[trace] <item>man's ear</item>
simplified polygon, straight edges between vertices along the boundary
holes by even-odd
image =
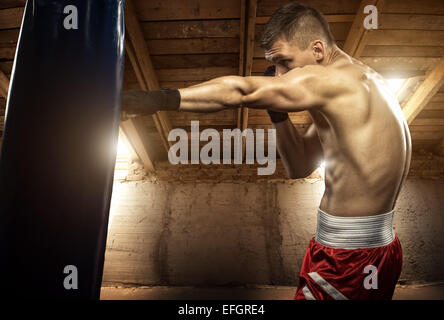
[[[313,41],[312,46],[312,52],[314,57],[318,63],[322,62],[325,56],[325,47],[323,41],[319,40],[315,40],[317,41]]]

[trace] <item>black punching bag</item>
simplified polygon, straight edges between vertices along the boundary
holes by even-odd
[[[11,80],[0,159],[0,271],[2,292],[13,297],[71,299],[99,299],[103,266],[118,133],[123,72],[124,50],[123,0],[27,0]]]

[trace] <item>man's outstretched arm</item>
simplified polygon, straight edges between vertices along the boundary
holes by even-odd
[[[346,88],[343,81],[339,83],[333,72],[322,66],[308,66],[303,69],[295,69],[280,77],[265,77],[257,76],[249,77],[229,76],[217,78],[192,87],[177,90],[133,91],[124,92],[123,101],[123,110],[135,114],[150,114],[162,110],[173,110],[193,112],[214,112],[229,108],[244,106],[252,108],[267,109],[282,112],[300,111],[324,105],[326,101],[343,92]]]
[[[215,112],[230,108],[236,108],[241,106],[243,97],[250,92],[254,90],[251,83],[250,79],[238,76],[223,76],[191,87],[179,89],[181,99],[179,111],[200,112]]]
[[[323,153],[320,141],[316,129],[313,124],[309,128],[305,134],[300,135],[288,117],[287,112],[278,112],[268,110],[271,119],[276,131],[277,147],[285,168],[289,177],[293,179],[306,177],[314,171],[319,165],[323,158]],[[269,78],[274,75],[274,68],[268,68],[263,75]],[[195,90],[190,91],[190,95],[194,96]],[[195,110],[195,106],[191,104],[189,106]],[[242,99],[248,99],[248,95],[247,96]]]
[[[207,113],[220,111],[229,108],[236,108],[241,106],[246,96],[256,91],[261,86],[269,86],[270,84],[265,77],[256,77],[257,79],[252,79],[252,77],[228,76],[224,76],[196,85],[187,88],[177,89],[166,89],[150,91],[132,90],[123,92],[123,110],[130,114],[138,115],[151,114],[158,111],[177,111],[200,112]]]
[[[205,112],[210,112],[219,111],[228,108],[234,108],[242,106],[261,109],[269,109],[277,111],[285,112],[305,110],[322,103],[320,97],[313,93],[310,87],[308,78],[315,76],[301,70],[296,70],[292,74],[279,77],[274,77],[254,76],[248,77],[230,76],[217,78],[197,86],[181,89],[179,89],[181,97],[180,111]]]

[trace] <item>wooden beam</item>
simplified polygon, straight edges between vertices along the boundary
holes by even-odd
[[[241,6],[240,11],[240,15],[239,36],[240,40],[239,51],[239,75],[244,77],[245,63],[246,40],[246,33],[247,33],[246,29],[248,17],[246,16],[247,10],[247,4],[248,0],[241,0],[240,5]]]
[[[246,4],[247,0],[241,0],[240,21],[240,30],[239,35],[240,39],[239,60],[239,70],[238,72],[239,76],[244,76],[245,64],[245,59],[246,27],[246,19],[247,21],[246,13],[247,9],[246,8]],[[240,129],[242,125],[242,119],[243,107],[237,109],[236,126]]]
[[[151,1],[144,0],[140,1],[137,1],[138,7],[138,13],[141,21],[147,21],[194,20],[227,19],[235,19],[239,18],[239,0],[203,0],[173,0]]]
[[[0,70],[0,95],[7,99],[9,87],[9,80],[7,76]]]
[[[409,127],[411,133],[418,132],[444,132],[444,126],[421,126],[413,124],[412,123]]]
[[[423,46],[428,47],[441,47],[444,42],[444,30],[438,30],[434,31],[426,30],[387,30],[380,29],[376,30],[372,30],[372,32],[369,32],[368,41],[368,45],[377,46],[407,46],[409,47],[414,46],[419,47]],[[429,55],[433,55],[433,50],[431,50]],[[425,56],[429,56],[428,51]]]
[[[401,87],[399,89],[396,95],[400,104],[402,104],[407,97],[409,96],[416,86],[423,78],[422,76],[415,76],[417,77],[412,77],[405,80]]]
[[[245,8],[247,9],[246,16],[246,29],[245,50],[245,54],[244,75],[246,76],[250,76],[252,71],[253,59],[254,44],[255,38],[255,29],[257,5],[257,0],[248,0],[247,2],[248,6]]]
[[[384,11],[388,13],[411,14],[421,14],[440,15],[444,15],[444,8],[442,4],[442,0],[424,0],[420,1],[414,0],[389,0]]]
[[[124,126],[121,125],[119,128],[119,137],[120,138],[127,148],[129,155],[130,161],[139,160],[143,157],[138,156],[138,155],[135,150],[132,146],[132,144],[129,140],[124,130]],[[152,165],[152,162],[150,158],[149,157],[149,161]]]
[[[217,37],[215,38],[205,37],[201,38],[171,39],[148,39],[147,44],[150,49],[150,53],[153,55],[188,54],[199,54],[232,53],[239,53],[239,39],[233,35],[232,37],[222,38]]]
[[[16,8],[12,8],[0,10],[0,29],[4,29],[19,28],[21,23],[24,11],[24,7],[18,7]]]
[[[304,0],[298,2],[306,4],[320,11],[325,15],[332,14],[337,14],[338,12],[351,13],[355,11],[357,6],[356,2],[360,0],[350,0],[342,1],[344,0],[337,1],[315,0]],[[258,9],[257,16],[271,16],[276,10],[278,8],[288,3],[288,0],[261,0]]]
[[[156,67],[156,72],[160,69],[188,69],[193,68],[229,67],[236,66],[239,62],[239,54],[233,53],[225,53],[220,54],[216,53],[217,54],[184,54],[170,55],[152,56],[153,63]],[[160,75],[158,77],[159,82],[163,82]],[[178,80],[172,79],[167,79],[167,81],[176,81]]]
[[[429,103],[425,106],[424,110],[437,110],[444,111],[444,103],[442,102],[433,102],[434,98],[434,96]],[[437,93],[436,95],[438,95]]]
[[[151,155],[152,150],[150,150],[150,146],[146,138],[147,134],[145,126],[141,117],[138,117],[121,122],[120,127],[120,132],[123,139],[137,155],[140,160],[144,166],[144,169],[149,172],[154,171],[154,167]]]
[[[150,56],[134,6],[133,0],[126,0],[125,17],[125,22],[127,35],[126,50],[134,70],[137,76],[140,87],[144,90],[158,90],[160,87],[151,60]],[[171,128],[171,126],[166,112],[160,111],[152,116],[157,129],[159,133],[166,151],[168,152],[170,145],[167,138]]]
[[[444,126],[444,119],[437,118],[431,119],[420,119],[416,118],[412,123],[413,125],[424,126]]]
[[[383,30],[385,29],[392,30],[431,30],[429,31],[438,30],[443,30],[444,22],[444,15],[433,15],[433,18],[429,15],[422,15],[417,13],[413,14],[386,14],[382,13],[384,14],[380,14],[379,24],[379,28]]]
[[[361,57],[360,61],[369,66],[373,69],[378,72],[382,71],[391,72],[395,73],[400,70],[405,71],[424,71],[426,72],[434,67],[439,61],[440,57],[387,57],[382,58],[380,57]]]
[[[435,146],[434,151],[435,153],[440,156],[444,156],[444,139],[443,139]]]
[[[428,103],[431,99],[438,91],[443,83],[444,79],[444,55],[440,60],[438,64],[429,72],[423,82],[408,101],[403,108],[404,115],[407,120],[408,124],[412,123],[416,117],[423,109]]]
[[[363,24],[366,15],[364,11],[365,6],[370,5],[375,5],[378,9],[379,14],[382,10],[383,0],[362,0],[357,13],[355,16],[353,23],[344,45],[343,50],[352,57],[359,58],[363,51],[366,45],[367,41],[368,34],[370,31],[365,28]]]
[[[16,7],[24,7],[26,2],[26,0],[2,0],[0,3],[0,9],[4,9]]]
[[[176,81],[192,81],[199,80],[204,81],[213,79],[217,77],[237,74],[237,67],[228,67],[219,67],[187,68],[171,69],[167,69],[157,70],[159,77],[158,77],[160,81],[170,81],[174,79]]]
[[[436,143],[440,141],[442,139],[444,139],[444,131],[440,130],[442,131],[411,131],[411,136],[412,140],[434,140],[435,142]]]
[[[255,32],[256,17],[257,5],[257,0],[243,0],[241,5],[242,5],[241,11],[243,14],[241,18],[241,28],[244,27],[241,31],[241,49],[240,49],[242,56],[240,60],[239,73],[242,76],[250,76],[252,71],[254,50]],[[242,131],[247,128],[248,124],[248,108],[242,106],[240,113],[238,117],[237,125]]]
[[[330,26],[330,31],[339,47],[342,41],[342,45],[343,45],[348,35],[350,28],[351,24],[349,23],[331,23]],[[263,30],[264,30],[265,26],[264,24],[258,24],[256,19],[256,21],[255,34],[258,35],[262,34]],[[260,47],[260,37],[256,37],[256,40],[255,45]]]
[[[257,0],[242,0],[241,3],[240,30],[240,50],[239,73],[240,76],[251,76],[253,61],[255,42],[256,13],[257,11]],[[248,108],[243,106],[238,109],[237,118],[237,127],[242,131],[248,127]],[[242,158],[245,158],[246,144],[246,137],[242,136]]]
[[[372,45],[368,44],[363,52],[362,56],[369,57],[436,57],[438,58],[444,55],[444,47],[437,46],[433,46],[397,45]]]
[[[327,14],[329,15],[324,15],[329,23],[353,22],[356,15],[352,14]],[[270,16],[262,16],[260,17],[256,17],[256,24],[266,24],[270,18]]]
[[[224,19],[222,20],[217,19],[213,20],[194,20],[182,21],[141,21],[141,26],[145,39],[155,40],[156,39],[177,39],[216,38],[239,37],[239,19]]]

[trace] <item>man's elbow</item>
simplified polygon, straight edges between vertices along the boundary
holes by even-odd
[[[305,163],[305,165],[301,165],[286,169],[287,173],[287,174],[290,179],[301,179],[309,177],[317,168],[318,166],[313,163]]]
[[[251,108],[259,108],[257,109],[271,108],[275,109],[279,103],[277,103],[277,96],[276,91],[271,85],[265,85],[260,87],[254,88],[250,88],[246,87],[247,90],[243,90],[242,104]]]
[[[248,83],[244,77],[236,76],[226,76],[218,78],[219,89],[220,87],[219,93],[222,93],[223,97],[223,104],[229,107],[238,107],[244,105],[245,98],[248,93],[249,87]]]
[[[225,76],[218,78],[218,79],[224,87],[228,88],[231,90],[240,91],[244,93],[248,92],[249,86],[248,82],[245,77],[230,75],[229,76]]]
[[[306,178],[312,174],[310,173],[314,172],[310,170],[293,170],[289,172],[287,172],[288,179],[301,179]]]
[[[292,173],[287,173],[287,177],[290,179],[300,179],[304,178],[304,177],[297,173],[291,172]]]

